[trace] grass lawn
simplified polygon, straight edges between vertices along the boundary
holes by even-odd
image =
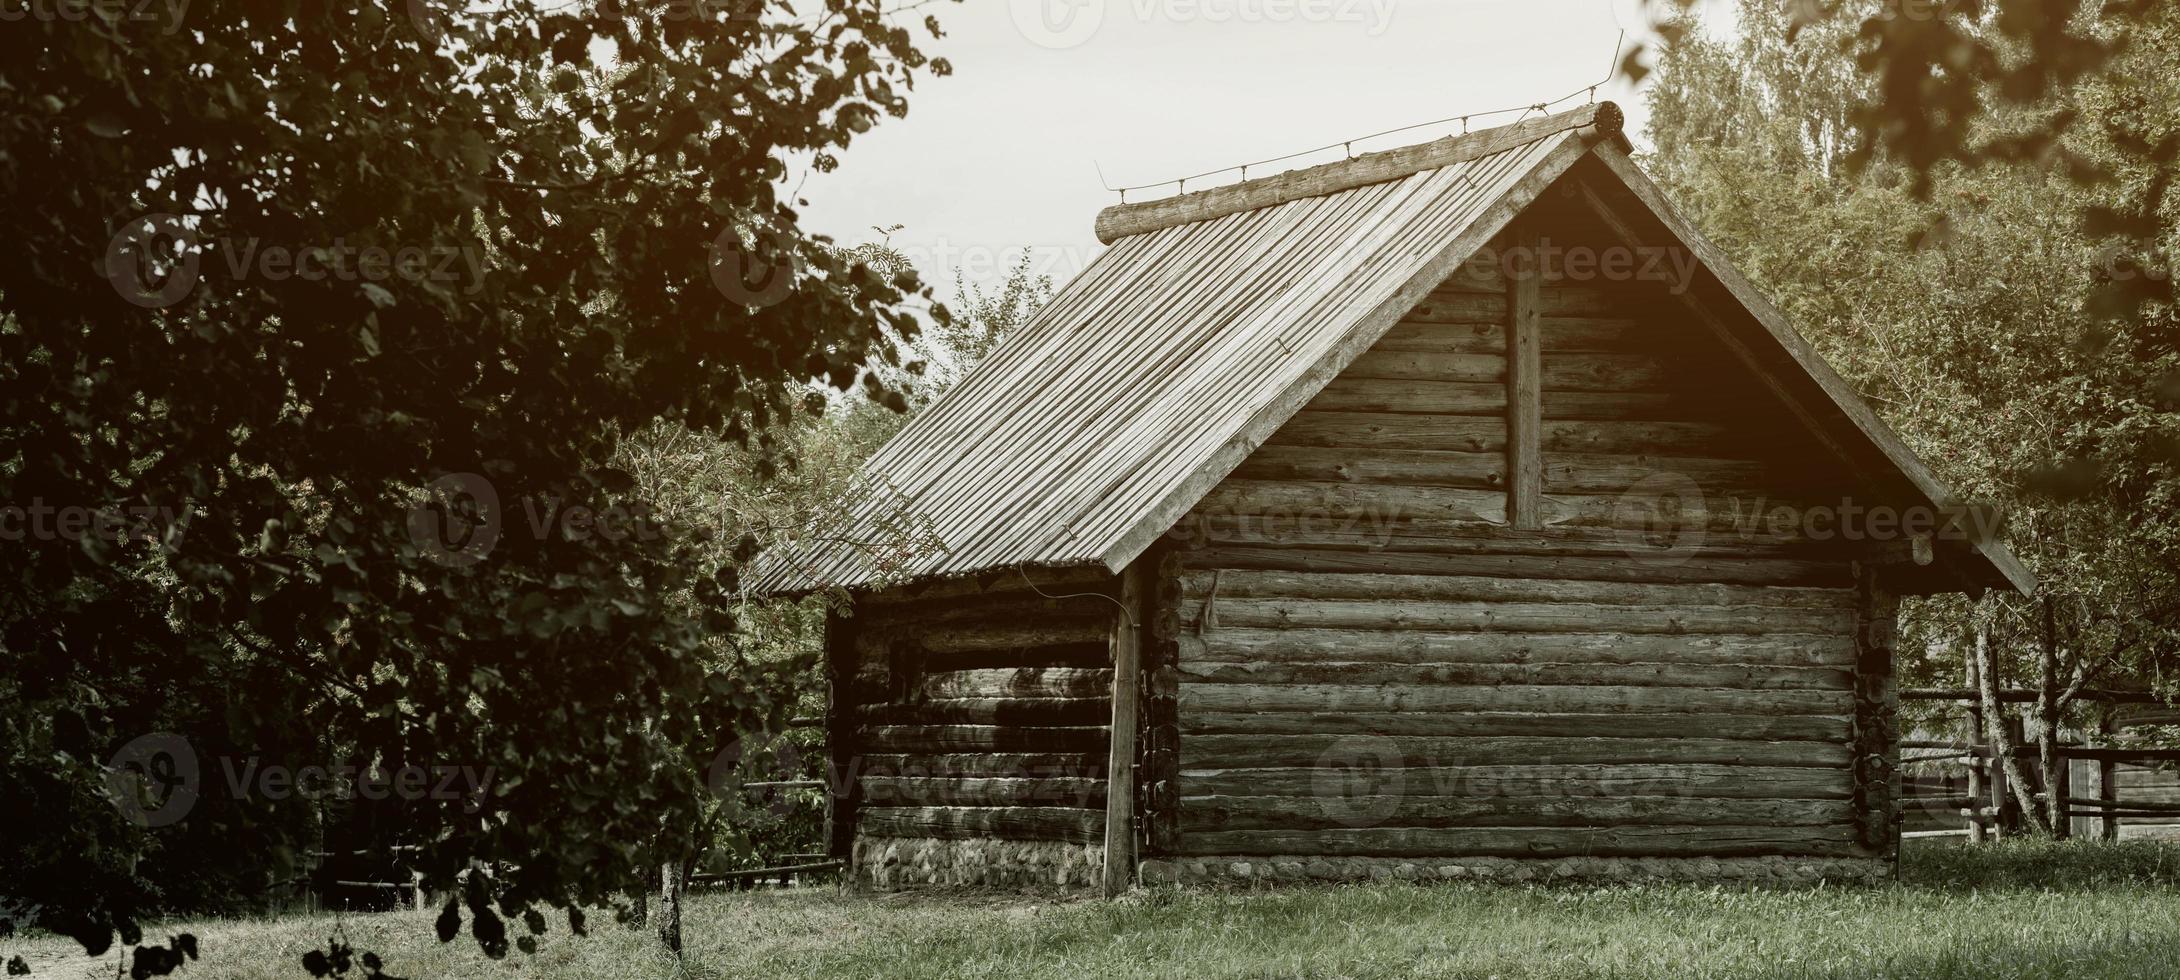
[[[2133,843],[2020,844],[1971,850],[1955,844],[1911,844],[1903,885],[1882,888],[1757,891],[1691,886],[1589,888],[1395,884],[1226,893],[1158,891],[1114,903],[1005,896],[846,895],[833,891],[694,895],[685,920],[688,956],[678,965],[657,951],[648,934],[595,916],[590,937],[572,938],[555,924],[537,954],[490,961],[466,938],[442,946],[432,937],[431,913],[295,916],[275,920],[176,923],[146,932],[149,939],[184,930],[198,934],[204,958],[179,975],[241,980],[304,977],[298,958],[337,928],[360,950],[378,950],[393,973],[404,978],[841,977],[1297,977],[1954,978],[1984,980],[2013,977],[2172,978],[2180,969],[2180,846]],[[92,961],[62,939],[0,941],[0,956],[24,953],[41,977],[113,977],[115,955]]]

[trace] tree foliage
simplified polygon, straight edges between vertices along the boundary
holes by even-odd
[[[493,955],[545,929],[534,907],[605,905],[633,872],[690,848],[711,762],[739,734],[775,725],[794,699],[733,649],[734,562],[748,551],[661,519],[617,453],[625,435],[664,420],[762,453],[781,421],[823,406],[802,381],[898,400],[864,364],[872,351],[919,328],[913,271],[880,272],[798,228],[790,165],[829,169],[857,134],[904,111],[915,76],[946,72],[876,0],[833,0],[807,16],[776,0],[633,8],[614,4],[242,3],[176,6],[179,22],[143,21],[136,5],[91,5],[89,19],[22,19],[0,35],[0,236],[0,502],[15,533],[0,550],[0,862],[5,913],[76,937],[94,954],[191,893],[215,861],[237,869],[228,899],[292,874],[314,824],[305,800],[228,788],[228,765],[490,768],[480,793],[406,801],[414,864],[448,903],[441,931],[464,927]],[[171,825],[108,799],[109,790],[188,810]],[[131,754],[162,731],[180,740]]]

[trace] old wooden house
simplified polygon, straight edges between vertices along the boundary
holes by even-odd
[[[1617,107],[1607,104],[1102,212],[1096,231],[1111,246],[978,368],[876,454],[841,531],[765,555],[752,581],[770,594],[845,587],[855,601],[828,624],[834,846],[864,883],[1123,886],[1132,881],[1576,876],[1794,880],[1888,875],[1897,844],[1892,628],[1898,596],[2032,586],[1979,510],[1962,505],[1631,163]],[[876,544],[906,521],[945,545],[908,553]]]

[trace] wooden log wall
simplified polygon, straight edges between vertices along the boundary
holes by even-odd
[[[1178,640],[1174,644],[1177,812],[1152,824],[1153,854],[1180,857],[1883,857],[1892,817],[1889,598],[1862,582],[1851,548],[1756,515],[1837,500],[1844,484],[1773,396],[1704,336],[1666,280],[1508,276],[1509,262],[1465,266],[1237,469],[1176,530]],[[1616,244],[1564,196],[1525,215],[1507,243],[1600,249]],[[1536,447],[1534,502],[1509,506],[1521,442]],[[1507,369],[1518,316],[1532,305],[1536,364]],[[1534,422],[1522,420],[1520,399],[1536,398]],[[1536,432],[1510,441],[1509,419]]]
[[[851,615],[828,631],[834,645],[834,768],[850,774],[847,793],[835,801],[834,848],[858,835],[869,838],[997,839],[1091,844],[1103,841],[1111,684],[1110,647],[1119,590],[1117,580],[1101,570],[1033,573],[1035,587],[1019,572],[860,596]]]

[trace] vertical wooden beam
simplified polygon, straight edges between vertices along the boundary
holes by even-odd
[[[1142,734],[1137,778],[1141,786],[1141,825],[1138,836],[1143,848],[1137,856],[1165,856],[1176,853],[1179,829],[1178,752],[1180,737],[1178,729],[1179,640],[1181,633],[1181,559],[1177,548],[1160,546],[1137,560],[1149,567],[1144,588],[1144,605],[1147,613],[1141,657],[1143,669]]]
[[[823,637],[827,699],[824,719],[826,740],[826,778],[825,851],[831,858],[852,859],[856,796],[853,737],[855,698],[855,642],[853,621],[838,610],[827,609]],[[854,881],[854,868],[845,877]]]
[[[1898,699],[1894,668],[1898,598],[1884,587],[1874,566],[1862,565],[1857,568],[1856,664],[1854,688],[1854,797],[1863,846],[1897,864],[1901,790],[1898,751]]]
[[[1984,721],[1980,698],[1972,693],[1981,690],[1972,639],[1963,639],[1964,685],[1972,694],[1967,704],[1968,730],[1965,742],[1969,750],[1968,773],[1968,817],[1971,843],[1986,843],[1989,825],[1984,805],[1986,762],[1983,755]]]
[[[2103,802],[2117,802],[2116,764],[2108,759],[2101,759],[2096,762],[2098,794],[2096,798]],[[2098,728],[2100,747],[2109,747],[2115,744],[2114,735],[2117,729],[2115,706],[2109,703],[2100,704]],[[2100,839],[2110,841],[2119,839],[2120,818],[2112,815],[2110,808],[2102,809]]]
[[[1136,860],[1135,815],[1137,791],[1135,773],[1139,721],[1144,581],[1152,563],[1140,558],[1121,573],[1120,608],[1116,613],[1110,644],[1113,674],[1104,845],[1103,892],[1108,899],[1125,893],[1132,881]]]
[[[1540,528],[1543,473],[1541,446],[1541,370],[1540,331],[1542,271],[1537,260],[1538,240],[1533,222],[1517,221],[1511,236],[1519,259],[1508,283],[1507,365],[1508,409],[1507,511],[1510,525],[1520,528]]]

